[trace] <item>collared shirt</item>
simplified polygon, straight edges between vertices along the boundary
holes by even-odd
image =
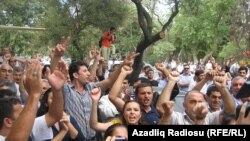
[[[189,74],[182,74],[181,73],[179,82],[184,83],[188,83],[192,84],[194,80],[193,81],[193,76],[190,72]],[[180,87],[179,85],[179,88],[180,92],[184,92],[184,93],[188,92],[189,88],[189,86],[184,87]]]
[[[158,125],[158,124],[160,120],[160,116],[155,107],[151,105],[151,110],[148,112],[147,112],[144,110],[142,110],[142,115],[141,120],[142,124],[151,125]]]
[[[215,110],[214,112],[213,110],[208,104],[208,111],[209,113],[216,112]],[[216,110],[219,111],[223,110],[222,109],[221,107],[219,110]]]
[[[164,79],[159,79],[158,82],[158,87],[163,88],[161,89],[165,88],[166,84],[167,86],[168,81],[165,77]]]
[[[185,112],[183,113],[177,112],[173,112],[170,119],[170,123],[168,124],[175,125],[191,125],[195,124],[194,121],[191,120]],[[220,111],[216,111],[218,112],[208,113],[205,119],[205,123],[203,124],[208,125],[217,125],[221,124],[219,118],[221,112]]]
[[[98,109],[100,113],[101,120],[104,121],[108,121],[106,120],[111,119],[115,117],[120,114],[116,107],[115,106],[109,99],[109,95],[105,95],[101,97],[98,103]]]
[[[77,92],[74,85],[72,84],[65,84],[64,87],[63,91],[65,106],[65,110],[68,114],[73,116],[76,120],[79,125],[82,132],[85,138],[90,139],[94,137],[95,136],[95,132],[94,130],[90,128],[89,119],[90,121],[90,116],[92,108],[92,100],[90,94],[89,94],[91,89],[95,88],[100,86],[100,83],[90,83],[85,86],[85,91],[81,94]]]

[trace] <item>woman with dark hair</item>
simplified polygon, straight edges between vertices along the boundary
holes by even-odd
[[[63,141],[80,141],[84,140],[83,134],[81,132],[79,126],[76,121],[73,117],[68,115],[64,112],[63,115],[62,119],[54,125],[52,126],[53,136],[53,141],[55,140],[56,141],[58,140]],[[37,117],[41,116],[47,113],[52,102],[53,98],[53,94],[51,90],[51,88],[49,88],[44,94],[44,95],[41,100],[40,99],[41,104],[39,108],[37,113]]]
[[[92,108],[90,118],[90,126],[91,128],[97,130],[95,131],[105,132],[108,128],[114,124],[118,124],[116,123],[127,125],[138,125],[140,124],[140,120],[142,113],[141,108],[138,102],[136,101],[128,101],[124,104],[122,112],[120,116],[122,117],[120,118],[111,120],[111,121],[103,123],[98,121],[97,108],[99,99],[101,95],[101,91],[100,88],[95,88],[91,90],[92,106]]]
[[[107,130],[105,131],[104,136],[104,140],[107,141],[115,141],[113,140],[117,141],[115,140],[120,139],[120,141],[127,141],[128,139],[128,133],[127,126],[122,124],[114,124],[110,126],[109,126]]]
[[[47,73],[46,73],[49,68],[50,70],[50,66],[51,65],[47,64],[43,66],[42,71],[42,79],[47,79]]]

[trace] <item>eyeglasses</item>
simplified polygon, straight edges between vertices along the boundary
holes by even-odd
[[[185,68],[183,69],[188,70],[190,68]]]

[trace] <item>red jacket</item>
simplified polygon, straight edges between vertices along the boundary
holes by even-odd
[[[104,32],[103,36],[102,45],[103,46],[108,47],[106,48],[110,48],[110,43],[114,43],[115,41],[115,37],[113,33],[109,32]]]

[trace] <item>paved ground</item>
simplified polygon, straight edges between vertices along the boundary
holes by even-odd
[[[175,99],[175,106],[174,111],[183,112],[184,112],[183,103],[184,98],[185,94],[183,93],[181,93],[177,95]]]

